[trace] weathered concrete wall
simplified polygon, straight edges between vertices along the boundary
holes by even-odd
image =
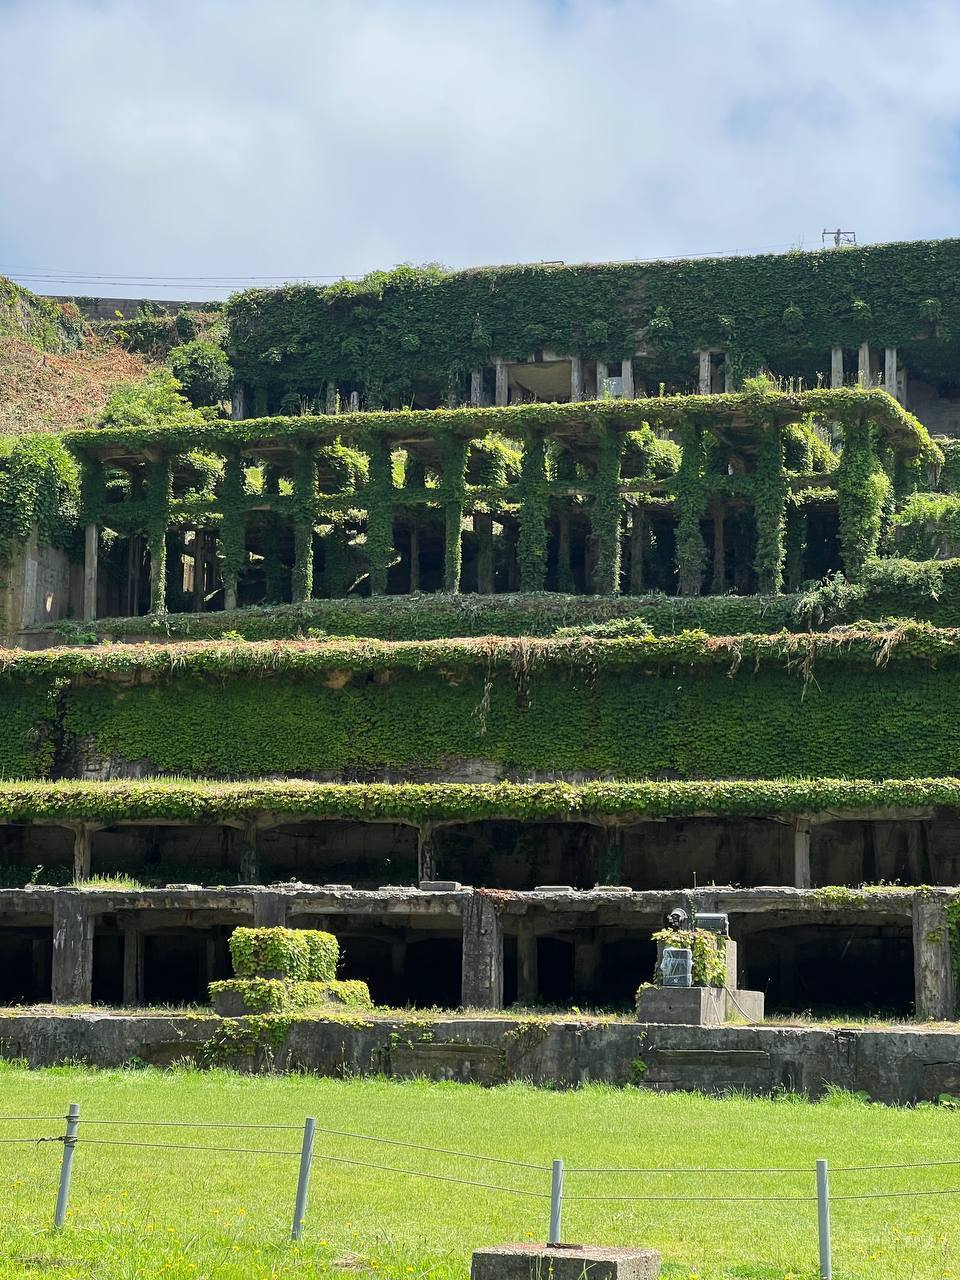
[[[517,1079],[567,1088],[598,1081],[618,1085],[637,1084],[660,1091],[699,1090],[716,1093],[737,1089],[763,1094],[784,1090],[817,1097],[830,1086],[866,1092],[875,1101],[903,1104],[935,1099],[941,1092],[960,1094],[960,1030],[891,1029],[887,1030],[817,1029],[788,1027],[714,1028],[627,1023],[605,1024],[587,1021],[523,1022],[507,1018],[447,1018],[429,1021],[376,1019],[358,1026],[329,1021],[296,1022],[276,1057],[267,1062],[244,1058],[233,1063],[242,1069],[300,1070],[330,1076],[377,1073],[491,1084]],[[114,1067],[135,1061],[161,1066],[192,1060],[218,1029],[218,1018],[105,1015],[83,1013],[70,1016],[34,1015],[0,1017],[0,1057],[26,1060],[33,1068],[80,1060],[98,1067]]]
[[[71,561],[65,552],[50,546],[39,545],[35,529],[24,543],[14,543],[10,561],[4,571],[0,591],[0,630],[11,634],[21,628],[55,622],[72,614],[78,614],[82,589],[82,566]]]

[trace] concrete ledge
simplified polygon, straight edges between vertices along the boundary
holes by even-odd
[[[471,1280],[548,1280],[623,1280],[657,1280],[660,1275],[660,1255],[655,1250],[629,1247],[608,1247],[577,1245],[550,1246],[524,1243],[479,1250],[472,1255]]]

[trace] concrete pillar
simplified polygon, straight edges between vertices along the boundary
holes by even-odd
[[[634,595],[642,594],[644,587],[644,569],[643,556],[648,534],[647,514],[642,508],[634,507],[630,514],[630,547],[629,594]]]
[[[269,891],[258,891],[253,895],[254,917],[254,927],[285,927],[287,923],[287,899],[285,895],[279,892]]]
[[[884,390],[895,399],[899,398],[899,392],[897,372],[897,349],[893,347],[886,347],[884,354]]]
[[[598,360],[596,366],[596,398],[599,399],[603,398],[605,391],[604,385],[608,377],[608,367],[606,363]]]
[[[96,619],[97,613],[98,544],[98,527],[94,522],[85,526],[84,580],[83,603],[83,618],[88,621]]]
[[[583,930],[577,935],[574,945],[574,996],[581,999],[587,999],[596,995],[599,987],[599,978],[601,947],[594,930]]]
[[[477,591],[481,594],[493,594],[495,582],[495,559],[493,517],[490,513],[476,511],[473,515],[473,526],[477,544]]]
[[[919,1019],[932,1021],[953,1020],[956,1015],[956,998],[952,975],[951,946],[945,906],[943,902],[916,896],[912,907],[916,1015]]]
[[[844,383],[844,372],[843,351],[842,347],[835,346],[831,348],[831,363],[830,386],[833,389],[843,388]]]
[[[236,588],[232,586],[224,586],[224,611],[231,611],[236,610],[237,606],[237,595]]]
[[[144,957],[143,934],[139,929],[131,927],[123,930],[123,1004],[127,1006],[138,1006],[144,1003]]]
[[[359,413],[359,392],[355,390],[350,392],[349,401],[349,413]]]
[[[205,562],[206,544],[206,530],[199,528],[194,531],[193,548],[193,612],[202,612],[204,603],[206,566]]]
[[[414,509],[411,513],[411,524],[409,532],[409,590],[411,594],[420,591],[420,548],[419,529],[416,522],[418,513]]]
[[[461,998],[464,1008],[501,1009],[503,1005],[503,934],[502,925],[494,899],[481,891],[475,891],[465,905],[463,915],[462,986]]]
[[[54,890],[53,934],[52,1004],[90,1004],[92,995],[92,980],[94,921],[87,911],[88,896],[84,891],[69,889]]]
[[[570,402],[579,402],[583,400],[583,372],[582,361],[580,357],[576,356],[571,357],[570,390]]]
[[[234,841],[239,863],[238,871],[240,883],[247,884],[255,884],[260,882],[260,866],[258,844],[258,831],[255,824],[249,823],[242,828],[227,828],[232,835]]]
[[[793,881],[794,887],[801,889],[808,889],[812,887],[810,852],[811,846],[811,825],[808,820],[798,819],[794,827],[794,876]]]
[[[630,356],[622,361],[622,396],[626,399],[631,399],[635,398],[635,391],[632,360]]]
[[[482,370],[473,370],[470,375],[471,379],[470,384],[470,406],[475,408],[482,406],[483,400],[483,375]]]
[[[728,363],[725,360],[724,367],[724,394],[730,394],[735,391],[733,374]]]
[[[538,960],[537,936],[527,924],[521,923],[517,936],[517,1000],[522,1005],[531,1005],[536,1003],[539,993]]]
[[[429,824],[425,824],[417,828],[417,844],[418,882],[433,881],[437,880],[436,849],[434,834],[434,828]]]
[[[863,342],[858,349],[858,384],[862,387],[869,387],[871,383],[870,348],[868,342]]]
[[[241,384],[234,387],[231,396],[231,418],[234,420],[241,420],[247,417],[247,400],[246,387]]]
[[[712,389],[712,359],[710,350],[701,350],[698,352],[699,362],[698,389],[699,394],[704,395],[710,394]]]
[[[495,406],[504,406],[508,404],[509,394],[508,372],[503,358],[497,357],[495,361]]]
[[[325,413],[329,415],[333,415],[337,413],[338,406],[337,401],[337,388],[335,382],[327,381],[325,389]]]
[[[85,824],[79,824],[74,830],[73,867],[74,879],[78,881],[89,879],[91,874],[92,850],[92,835],[95,828]]]

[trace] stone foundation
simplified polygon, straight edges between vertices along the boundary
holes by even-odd
[[[787,1091],[819,1098],[829,1086],[866,1093],[876,1101],[901,1105],[936,1099],[942,1093],[960,1094],[960,1030],[887,1029],[865,1030],[775,1026],[710,1028],[629,1023],[600,1023],[586,1019],[552,1022],[446,1016],[418,1022],[352,1013],[348,1024],[331,1019],[295,1021],[278,1053],[232,1059],[237,1069],[308,1072],[335,1077],[381,1074],[493,1085],[517,1079],[549,1087],[573,1088],[592,1082],[641,1086],[659,1091],[697,1090],[718,1094],[740,1089],[761,1095]],[[66,1015],[39,1012],[0,1016],[0,1057],[42,1067],[78,1061],[106,1069],[136,1062],[162,1066],[195,1059],[222,1025],[217,1018],[81,1013]]]

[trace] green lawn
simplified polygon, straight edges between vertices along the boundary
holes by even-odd
[[[324,1126],[543,1164],[561,1155],[569,1166],[803,1166],[810,1174],[601,1176],[567,1173],[566,1241],[651,1244],[662,1251],[668,1280],[810,1280],[817,1275],[814,1203],[731,1204],[577,1201],[576,1195],[626,1194],[755,1196],[812,1194],[815,1158],[831,1160],[833,1193],[960,1186],[960,1167],[841,1174],[840,1166],[960,1158],[960,1112],[942,1108],[892,1109],[840,1097],[814,1105],[797,1100],[713,1099],[598,1087],[560,1094],[512,1084],[498,1089],[370,1079],[343,1082],[309,1077],[249,1077],[220,1072],[94,1071],[71,1067],[37,1072],[1,1067],[0,1114],[60,1117],[70,1100],[81,1103],[81,1137],[296,1150],[298,1132],[94,1126],[93,1119],[181,1120],[300,1125],[308,1113]],[[314,1166],[306,1236],[301,1247],[288,1244],[298,1158],[84,1145],[77,1148],[70,1219],[60,1235],[50,1233],[61,1147],[0,1143],[0,1277],[206,1280],[351,1275],[460,1280],[477,1245],[546,1237],[548,1201],[321,1161]],[[838,1280],[929,1280],[960,1276],[960,1196],[834,1202],[834,1273]],[[316,1152],[546,1192],[549,1174],[319,1134]],[[62,1121],[0,1124],[0,1138],[61,1134]]]

